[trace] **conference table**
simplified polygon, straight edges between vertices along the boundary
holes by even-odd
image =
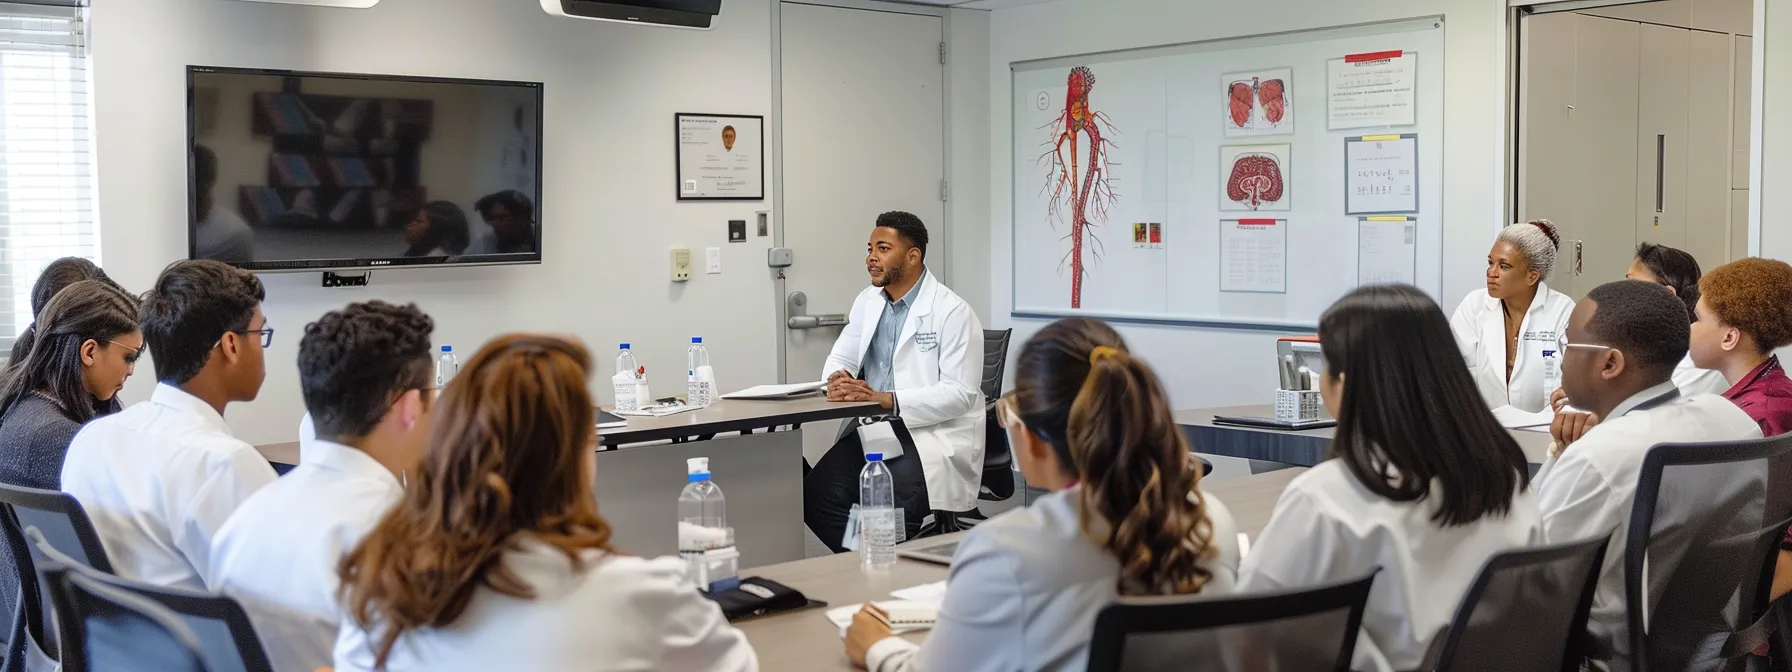
[[[891,591],[946,579],[946,566],[903,558],[891,569],[869,572],[861,569],[858,554],[847,553],[743,570],[741,574],[774,580],[803,592],[811,599],[827,602],[830,608],[888,598]],[[788,672],[852,670],[839,631],[825,616],[825,609],[809,609],[744,621],[737,624],[756,649],[761,669]],[[1293,468],[1201,484],[1203,492],[1223,502],[1234,516],[1239,531],[1254,540],[1268,523],[1277,500],[1290,481],[1307,469]],[[914,540],[904,546],[926,546],[955,540],[964,533]],[[926,637],[925,632],[904,635],[917,643]]]
[[[839,421],[883,413],[882,407],[870,402],[830,402],[820,395],[778,400],[720,400],[703,409],[659,417],[628,417],[626,427],[599,430],[596,488],[600,513],[612,524],[614,546],[632,554],[651,557],[677,554],[677,500],[687,481],[686,459],[707,456],[713,481],[723,490],[743,566],[770,564],[805,558],[802,497],[803,434],[810,429],[835,434]],[[300,461],[301,447],[295,442],[257,447],[281,472]]]
[[[1334,434],[1334,427],[1294,431],[1224,425],[1213,421],[1216,416],[1241,417],[1273,417],[1273,405],[1261,405],[1198,409],[1175,411],[1173,418],[1182,428],[1194,451],[1202,454],[1306,466],[1313,466],[1325,460]],[[1548,448],[1552,440],[1547,432],[1508,429],[1524,452],[1533,472],[1546,460]]]

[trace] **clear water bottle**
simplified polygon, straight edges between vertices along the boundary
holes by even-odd
[[[437,360],[435,370],[435,381],[437,390],[444,389],[452,378],[458,373],[459,367],[458,359],[454,354],[450,345],[441,345],[440,354]]]
[[[640,368],[638,363],[631,351],[629,343],[620,343],[620,352],[616,359],[616,368],[613,380],[615,399],[615,409],[619,411],[636,411],[639,407],[637,374]]]
[[[702,589],[713,592],[730,589],[738,585],[738,552],[734,547],[733,533],[726,523],[725,499],[719,487],[712,482],[707,457],[687,459],[687,485],[681,492],[678,503],[678,536],[680,553],[692,578]]]
[[[894,500],[893,477],[879,452],[866,455],[868,462],[860,474],[859,539],[862,568],[887,568],[897,561],[894,549],[901,531]]]
[[[687,351],[688,376],[687,381],[687,404],[697,407],[707,407],[713,403],[714,391],[714,372],[705,346],[701,337],[693,337]]]

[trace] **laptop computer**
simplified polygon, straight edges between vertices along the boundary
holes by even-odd
[[[899,548],[896,556],[920,561],[949,566],[959,544],[956,540],[932,545],[913,548]]]

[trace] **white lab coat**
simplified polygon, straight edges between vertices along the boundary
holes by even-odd
[[[1695,366],[1689,353],[1676,367],[1672,374],[1672,381],[1684,396],[1693,396],[1707,394],[1723,395],[1731,386],[1720,371],[1699,368]]]
[[[933,273],[926,273],[914,292],[915,297],[899,334],[892,363],[897,411],[912,436],[926,479],[931,509],[966,512],[976,506],[983,462],[985,412],[981,383],[984,355],[984,336],[979,318],[965,301],[934,278]],[[821,371],[824,379],[840,370],[859,376],[863,361],[887,302],[882,288],[869,287],[856,298],[848,322]]]
[[[317,441],[301,465],[271,485],[250,496],[227,521],[214,541],[208,587],[236,599],[249,615],[276,672],[310,672],[330,665],[342,614],[337,597],[339,563],[403,494],[399,480],[385,466],[358,449],[326,441]]]
[[[505,566],[536,594],[532,600],[507,596],[483,586],[477,588],[466,610],[450,627],[409,631],[399,638],[383,672],[481,672],[503,670],[564,670],[634,672],[647,670],[725,672],[755,672],[758,668],[756,654],[742,633],[727,622],[717,605],[702,596],[685,574],[684,562],[675,557],[648,559],[585,551],[583,570],[576,570],[560,550],[526,535],[504,557]],[[372,672],[377,641],[351,619],[344,619],[334,653],[336,672]]]
[[[1534,481],[1543,518],[1543,542],[1555,545],[1613,532],[1596,592],[1588,626],[1594,639],[1620,653],[1628,649],[1623,573],[1624,551],[1639,471],[1648,449],[1660,443],[1723,441],[1762,437],[1758,424],[1730,401],[1715,395],[1684,396],[1648,409],[1631,411],[1637,406],[1676,389],[1671,381],[1646,390],[1622,403],[1610,415],[1554,458],[1545,462]]]
[[[61,474],[62,489],[80,501],[105,548],[114,569],[120,576],[152,584],[204,590],[214,536],[243,500],[277,479],[271,465],[249,444],[232,436],[222,416],[205,402],[177,388],[158,384],[150,400],[90,423],[72,440]]]
[[[1362,671],[1417,670],[1439,629],[1449,624],[1461,600],[1487,560],[1495,554],[1533,544],[1540,535],[1538,503],[1530,491],[1516,493],[1506,516],[1486,517],[1467,525],[1442,527],[1432,520],[1436,500],[1397,503],[1372,492],[1353,476],[1343,462],[1333,458],[1294,478],[1277,502],[1272,518],[1244,559],[1240,569],[1238,593],[1299,589],[1361,577],[1379,565],[1363,618],[1352,669]]]
[[[1491,297],[1484,287],[1468,294],[1450,318],[1452,331],[1485,403],[1491,408],[1509,405],[1533,413],[1548,407],[1548,395],[1560,386],[1560,355],[1557,351],[1559,334],[1564,331],[1575,303],[1568,297],[1540,282],[1537,294],[1522,321],[1519,342],[1520,350],[1509,382],[1505,375],[1506,343],[1504,316],[1501,300]]]

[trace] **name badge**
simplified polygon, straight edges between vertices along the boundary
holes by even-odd
[[[928,352],[936,350],[939,346],[939,336],[938,332],[917,332],[914,336],[914,341],[919,351]]]

